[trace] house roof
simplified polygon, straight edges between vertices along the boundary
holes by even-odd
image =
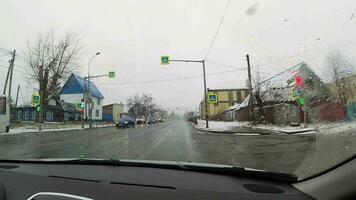
[[[59,92],[60,95],[65,94],[79,94],[84,92],[85,84],[86,86],[87,82],[84,82],[84,78],[80,76],[75,74],[71,74],[71,75],[63,86]],[[100,91],[93,82],[90,81],[90,92],[92,96],[97,97],[101,99],[105,98],[104,97]]]
[[[319,84],[325,84],[321,80],[306,63],[302,62],[287,69],[263,81],[259,84],[260,90],[260,95],[264,103],[265,102],[272,102],[276,103],[285,102],[289,102],[294,101],[293,97],[295,88],[295,78],[298,74],[302,79],[304,83],[308,79],[319,82]],[[245,100],[234,110],[239,110],[240,108],[247,107],[249,104],[250,95],[245,98]],[[302,87],[305,85],[303,82]],[[253,93],[257,93],[254,90]]]
[[[307,80],[311,80],[316,83],[321,84],[325,84],[321,80],[306,63],[302,62],[286,70],[281,72],[262,82],[260,84],[261,97],[263,101],[283,102],[292,100],[294,95],[294,91],[296,87],[295,77],[300,76],[303,83],[301,87],[303,88],[307,85],[306,82]]]

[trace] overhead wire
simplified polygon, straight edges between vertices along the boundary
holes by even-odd
[[[213,38],[212,42],[210,44],[209,48],[205,57],[205,61],[207,59],[214,45],[216,39],[219,33],[223,23],[225,15],[226,14],[224,13],[221,19],[218,27]],[[228,9],[230,5],[231,1],[232,0],[228,0],[227,7],[226,5],[225,12],[228,10]]]
[[[103,83],[102,86],[111,85],[132,85],[137,84],[154,83],[168,82],[184,80],[191,79],[200,78],[204,75],[191,75],[193,76],[188,76],[180,77],[169,79],[152,80],[142,81],[130,82],[112,83]],[[207,76],[211,76],[228,73],[235,72],[235,71],[239,71],[241,69],[232,69],[234,70],[229,70],[212,73],[205,75]]]
[[[248,69],[246,68],[241,68],[236,66],[224,64],[211,60],[205,60],[208,62],[213,63],[217,65],[224,66],[230,68],[241,70],[245,71]]]

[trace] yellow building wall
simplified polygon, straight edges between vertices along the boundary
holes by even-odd
[[[218,94],[218,101],[228,101],[228,92],[226,91],[219,91]]]

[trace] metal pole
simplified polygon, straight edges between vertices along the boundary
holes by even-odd
[[[84,87],[83,96],[84,106],[83,110],[82,123],[82,128],[84,128],[85,119],[86,115],[87,104],[86,103],[86,89],[85,76],[84,78]]]
[[[6,78],[3,91],[3,95],[7,94],[6,93],[7,85],[9,76],[11,69],[11,61],[8,69]]]
[[[92,61],[96,56],[100,54],[100,52],[98,52],[93,56],[92,56],[89,62],[88,67],[88,87],[87,85],[88,89],[88,97],[90,94],[90,66]],[[90,96],[89,101],[89,127],[92,127],[92,99]]]
[[[246,56],[247,62],[248,71],[249,87],[249,93],[250,97],[249,101],[250,107],[250,112],[252,119],[253,121],[254,119],[254,115],[253,111],[254,111],[253,105],[253,101],[252,86],[251,76],[250,67],[250,61],[248,53]]]
[[[42,109],[43,94],[43,90],[41,90],[40,93],[40,101],[39,110],[40,108],[39,113],[39,131],[43,130],[42,129],[42,128],[41,126],[43,117],[42,113],[43,107]]]
[[[12,55],[11,64],[10,78],[9,81],[9,90],[8,95],[9,93],[10,106],[12,102],[10,101],[12,101],[11,97],[12,81],[13,71],[15,58],[16,50],[14,50]]]
[[[200,61],[202,62],[203,66],[203,70],[204,84],[204,94],[205,108],[205,112],[206,124],[206,128],[209,128],[208,119],[208,111],[207,96],[206,80],[205,65],[205,60]]]
[[[18,99],[20,87],[20,85],[18,85],[17,93],[16,98],[15,106],[17,109]]]

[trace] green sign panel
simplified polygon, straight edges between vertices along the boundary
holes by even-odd
[[[40,112],[41,111],[41,107],[39,106],[35,107],[37,108],[37,112]]]
[[[78,109],[83,109],[84,107],[84,102],[80,103],[78,103],[77,106]]]
[[[161,63],[162,65],[166,65],[170,64],[170,57],[168,56],[161,56]]]
[[[303,107],[305,104],[305,99],[301,97],[300,99],[299,97],[297,103],[301,106]]]
[[[217,93],[211,92],[209,92],[208,95],[208,103],[217,103],[218,101],[218,97]]]
[[[32,95],[31,102],[32,106],[38,106],[40,103],[40,95],[39,95],[35,93],[33,94]]]
[[[115,71],[110,71],[109,74],[109,78],[115,78]]]

